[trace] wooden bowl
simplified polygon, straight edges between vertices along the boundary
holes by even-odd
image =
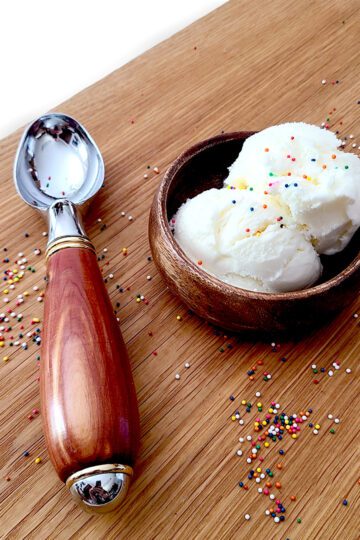
[[[150,244],[154,261],[167,286],[193,311],[213,324],[232,331],[255,331],[270,334],[286,331],[296,333],[300,330],[312,328],[327,321],[354,299],[359,290],[360,273],[359,232],[353,238],[347,248],[337,255],[321,257],[324,268],[321,282],[310,288],[303,290],[278,294],[255,292],[243,289],[227,284],[207,273],[191,261],[176,242],[170,229],[168,222],[183,202],[205,190],[214,187],[221,188],[229,166],[237,157],[244,141],[253,132],[237,132],[217,136],[199,143],[189,149],[179,156],[166,172],[154,198],[150,214],[149,227]]]

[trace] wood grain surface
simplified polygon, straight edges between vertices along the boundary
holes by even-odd
[[[85,514],[76,507],[54,470],[45,451],[40,416],[31,410],[39,408],[38,360],[39,348],[26,333],[41,327],[42,303],[36,300],[44,290],[45,259],[33,253],[34,248],[45,249],[45,223],[19,200],[12,185],[12,165],[20,130],[0,143],[0,228],[2,256],[2,270],[15,269],[19,251],[27,258],[24,276],[8,294],[1,293],[2,309],[24,314],[22,323],[8,314],[9,322],[2,322],[5,345],[1,348],[0,409],[0,537],[7,539],[240,539],[357,539],[359,535],[358,432],[358,393],[359,321],[353,315],[358,307],[357,300],[330,325],[296,343],[284,340],[274,352],[271,345],[223,334],[189,313],[166,289],[149,258],[147,226],[150,204],[160,176],[152,168],[158,167],[161,175],[179,153],[195,142],[224,131],[257,130],[282,121],[326,122],[343,137],[360,144],[359,32],[360,8],[358,0],[278,1],[267,2],[232,1],[57,108],[79,119],[89,130],[102,150],[106,166],[106,182],[86,218],[87,230],[97,249],[110,297],[117,312],[130,357],[140,408],[142,440],[135,481],[123,508],[115,514],[98,517]],[[264,513],[272,502],[257,490],[258,484],[247,479],[249,442],[243,442],[244,456],[236,456],[240,436],[254,435],[253,422],[258,414],[256,405],[246,414],[240,400],[263,403],[264,415],[273,399],[289,414],[312,408],[311,420],[322,425],[317,437],[305,422],[297,440],[289,437],[260,451],[264,458],[263,467],[271,467],[282,489],[271,488],[286,506],[286,522],[277,524]],[[245,419],[243,427],[230,419],[237,407]],[[331,378],[327,373],[335,360],[342,364]],[[23,304],[16,306],[17,295],[27,293]],[[246,373],[254,364],[257,369],[251,381]],[[341,419],[339,425],[326,418],[329,413]],[[311,364],[326,368],[314,375]],[[239,488],[239,480],[249,483],[249,490]],[[8,344],[22,333],[19,346]],[[263,381],[265,369],[273,378]]]
[[[104,286],[103,279],[93,250],[75,247],[60,250],[49,257],[47,268],[47,282],[41,357],[41,403],[44,433],[50,458],[60,478],[65,482],[71,474],[95,465],[117,463],[134,466],[139,444],[139,420],[134,385],[131,374],[126,348]]]

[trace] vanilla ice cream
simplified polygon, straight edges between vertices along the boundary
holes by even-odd
[[[175,238],[185,253],[205,271],[232,285],[253,290],[269,292],[283,292],[302,289],[311,286],[319,279],[322,269],[319,254],[333,254],[344,248],[360,224],[360,161],[357,156],[338,150],[341,143],[333,133],[305,123],[290,123],[269,128],[254,135],[246,140],[238,157],[230,169],[223,188],[208,190],[185,202],[171,220]]]
[[[356,155],[338,150],[341,143],[334,133],[306,123],[289,123],[268,128],[250,137],[246,140],[238,157],[229,170],[229,177],[224,181],[226,185],[244,189],[251,187],[268,190],[272,194],[277,194],[288,207],[294,222],[304,230],[316,249],[318,253],[330,255],[342,250],[348,243],[360,224],[360,160]]]

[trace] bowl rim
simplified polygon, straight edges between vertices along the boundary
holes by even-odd
[[[206,281],[208,285],[223,289],[224,293],[231,294],[238,294],[249,299],[260,300],[283,301],[303,299],[315,296],[331,289],[332,287],[337,286],[350,277],[360,266],[360,251],[347,267],[330,279],[317,285],[302,290],[279,293],[258,292],[246,289],[229,284],[200,268],[190,259],[176,241],[171,231],[167,217],[167,206],[169,191],[173,178],[181,169],[185,165],[194,157],[203,151],[208,149],[218,144],[236,140],[244,140],[257,132],[255,131],[237,131],[225,133],[211,137],[194,144],[179,155],[167,169],[160,183],[157,194],[157,198],[160,203],[160,221],[162,228],[167,240],[179,258],[190,267],[194,274],[198,277],[200,281]]]

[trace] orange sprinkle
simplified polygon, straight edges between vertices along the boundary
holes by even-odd
[[[296,496],[294,495],[293,494],[290,498],[291,501],[296,501]]]
[[[268,193],[268,191],[264,191],[264,194],[267,195]]]
[[[251,229],[247,228],[246,227],[245,232],[249,233],[251,231],[249,230]]]
[[[265,150],[264,148],[265,152],[269,152],[269,148],[265,148]]]
[[[304,174],[303,177],[305,179],[307,179],[307,175]]]
[[[266,209],[267,207],[266,203],[265,205],[264,203],[263,208]]]
[[[328,167],[326,165],[322,165],[322,168],[325,169]]]
[[[281,487],[281,483],[280,482],[276,482],[275,485],[276,488],[280,489]]]
[[[197,264],[200,265],[202,265],[202,260],[199,260]]]
[[[272,483],[268,481],[266,483],[266,487],[271,488],[272,487]]]
[[[254,377],[253,376],[249,376],[249,380],[253,381],[254,379]]]
[[[336,155],[334,154],[333,153],[331,157],[333,158],[331,159],[336,159]]]
[[[283,467],[284,466],[280,463],[279,462],[276,466],[280,471]]]
[[[291,176],[291,172],[288,172],[287,175],[290,176]]]

